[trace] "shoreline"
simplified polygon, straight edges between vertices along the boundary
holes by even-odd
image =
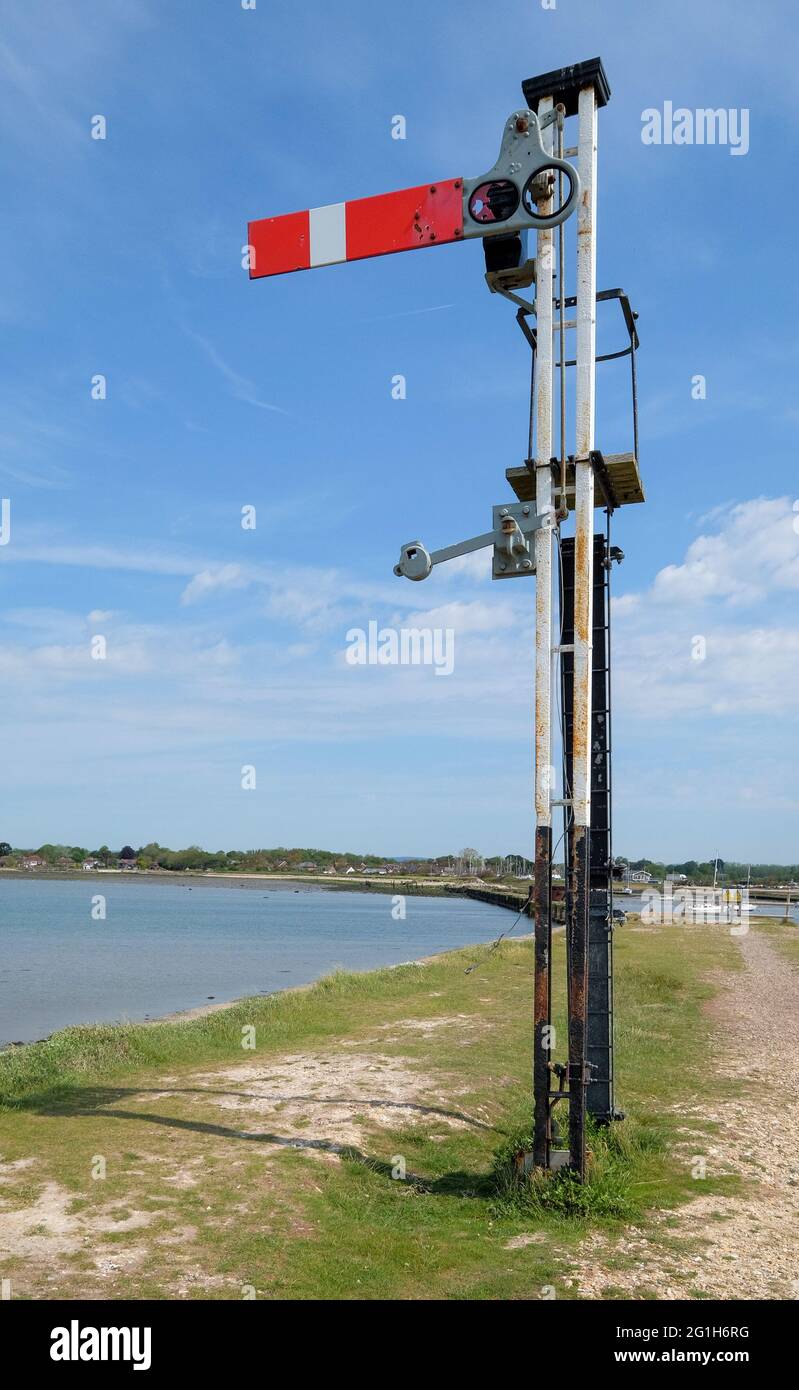
[[[462,885],[458,880],[438,879],[431,881],[399,877],[359,876],[355,878],[340,876],[285,874],[278,872],[244,874],[184,871],[144,871],[96,870],[90,871],[0,869],[0,880],[37,882],[144,883],[151,885],[197,886],[271,889],[275,891],[288,888],[297,890],[370,892],[381,893],[395,892],[400,886],[405,895],[443,896],[445,886],[454,887],[471,886],[471,880]]]
[[[136,1027],[148,1028],[166,1024],[188,1024],[227,1010],[236,1008],[251,999],[262,1000],[306,992],[315,988],[327,976],[323,975],[302,984],[288,986],[262,994],[238,996],[224,1001],[214,1001],[181,1010],[174,1010],[162,1015],[137,1019],[119,1019],[110,1022],[90,1023],[67,1025],[41,1038],[15,1042],[0,1043],[0,1059],[8,1052],[22,1053],[25,1049],[47,1043],[60,1034],[72,1028],[93,1028],[110,1029]],[[435,962],[444,956],[463,950],[477,950],[493,943],[475,942],[459,947],[449,947],[429,955],[367,970],[346,972],[365,976],[385,970],[393,970],[410,966],[424,966]],[[532,932],[512,937],[517,942],[532,942],[534,937]]]
[[[193,887],[204,884],[211,887],[256,888],[277,891],[285,889],[385,894],[400,891],[407,896],[470,896],[469,889],[506,894],[520,894],[526,891],[529,883],[526,879],[513,882],[448,877],[424,878],[380,875],[328,876],[324,874],[308,875],[278,871],[245,873],[181,870],[139,870],[135,872],[118,870],[26,870],[0,867],[0,886],[5,878],[10,881],[147,883],[151,885],[168,884]],[[751,894],[749,900],[753,907],[784,907],[787,900],[780,896],[757,897]],[[614,894],[617,904],[623,906],[624,893],[616,888]],[[799,901],[792,898],[787,904],[793,913],[799,908]],[[638,896],[647,885],[641,885],[631,896]],[[780,890],[753,890],[774,894]]]
[[[177,885],[207,883],[211,886],[252,886],[261,888],[271,882],[276,889],[295,884],[304,887],[323,887],[324,885],[302,876],[277,878],[274,874],[251,874],[197,873],[190,871],[144,871],[98,870],[86,871],[1,869],[0,874],[0,884],[6,876],[10,881],[77,882],[124,882],[157,884],[172,883]]]
[[[223,1002],[208,1003],[184,1010],[177,1010],[161,1016],[141,1021],[141,1026],[152,1026],[160,1024],[189,1022],[235,1007],[252,998],[264,999],[298,993],[314,988],[326,976],[321,976],[314,980],[303,984],[290,986],[257,996],[246,995]],[[463,950],[476,950],[494,944],[490,942],[475,942],[459,947],[448,947],[432,954],[390,965],[375,967],[369,970],[348,972],[355,974],[365,975],[412,966],[423,966],[433,963],[442,957]],[[520,935],[513,935],[512,940],[519,942],[533,942],[534,932],[526,932]],[[112,1024],[103,1026],[119,1026]]]

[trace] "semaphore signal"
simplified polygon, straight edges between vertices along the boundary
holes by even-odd
[[[600,58],[529,79],[521,84],[526,104],[506,119],[497,164],[476,178],[458,177],[249,223],[248,260],[251,279],[481,238],[488,289],[515,304],[517,321],[533,356],[528,449],[523,463],[504,470],[516,500],[494,505],[491,530],[434,550],[414,540],[403,544],[394,574],[420,583],[442,562],[479,549],[492,548],[494,580],[535,576],[535,867],[532,902],[535,930],[533,1030],[534,1154],[519,1156],[520,1166],[553,1169],[567,1163],[581,1180],[586,1174],[585,1113],[605,1124],[620,1116],[614,1102],[612,942],[614,923],[611,823],[610,574],[623,554],[610,540],[610,519],[617,507],[645,501],[639,473],[636,370],[637,318],[623,289],[596,290],[597,115],[611,94]],[[568,1061],[554,1062],[551,975],[553,815],[562,810],[566,865],[565,908],[567,943]],[[631,365],[632,451],[604,455],[595,443],[596,364],[626,358]],[[626,335],[621,349],[596,357],[596,306],[615,302],[620,306]],[[553,761],[553,689],[558,685],[563,794],[558,798]],[[567,255],[563,224],[576,213],[575,249]],[[562,1147],[556,1107],[568,1107],[568,1148]],[[559,453],[555,452],[554,403],[556,370],[559,384]],[[564,151],[564,126],[575,117],[577,145]],[[567,419],[567,370],[575,369],[571,424]],[[573,256],[575,295],[566,294],[567,269]],[[594,534],[595,508],[606,511],[606,527]],[[562,537],[562,524],[574,512],[574,537]],[[528,258],[528,233],[536,233],[535,257]],[[559,593],[557,635],[554,627],[556,586]],[[536,286],[532,302],[517,293]]]

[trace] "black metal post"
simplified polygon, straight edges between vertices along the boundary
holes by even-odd
[[[551,914],[551,853],[552,839],[551,826],[538,826],[536,830],[533,899],[535,946],[533,1078],[534,1090],[534,1162],[538,1167],[548,1168],[551,1142],[549,1093],[551,1084],[551,939],[552,935]]]
[[[591,725],[591,813],[589,879],[587,1059],[589,1070],[586,1101],[588,1113],[599,1123],[607,1124],[614,1118],[613,1072],[613,981],[612,977],[613,909],[611,861],[611,768],[609,604],[609,547],[605,536],[597,534],[594,539],[592,646],[593,651]]]

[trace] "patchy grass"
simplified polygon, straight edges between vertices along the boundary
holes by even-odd
[[[617,1097],[629,1118],[590,1137],[590,1182],[581,1189],[567,1175],[518,1181],[510,1156],[529,1141],[532,945],[528,939],[455,952],[427,963],[359,975],[338,973],[308,989],[250,1000],[196,1021],[156,1025],[67,1029],[47,1041],[0,1054],[0,1148],[5,1166],[0,1191],[0,1251],[8,1249],[14,1297],[241,1298],[253,1287],[259,1297],[351,1299],[532,1299],[552,1285],[560,1297],[575,1297],[567,1279],[572,1256],[588,1229],[645,1221],[649,1209],[675,1206],[696,1193],[686,1153],[697,1153],[696,1102],[733,1088],[709,1070],[708,976],[737,968],[737,951],[726,930],[710,927],[671,927],[639,932],[634,918],[617,933]],[[3,1224],[9,1212],[30,1212],[23,1256]],[[557,1037],[566,1038],[562,991],[555,997]],[[554,971],[563,978],[563,934],[555,942]],[[692,1106],[689,1141],[679,1103],[688,1097]],[[255,1028],[255,1049],[242,1048],[243,1028]],[[306,1095],[292,1079],[302,1065]]]
[[[497,1194],[493,1202],[494,1209],[502,1215],[554,1213],[566,1217],[640,1219],[648,1203],[648,1187],[659,1182],[665,1171],[664,1158],[667,1152],[664,1132],[627,1120],[608,1129],[590,1126],[587,1138],[588,1181],[582,1185],[566,1170],[553,1176],[535,1175],[520,1179],[514,1159],[520,1150],[529,1151],[533,1145],[529,1127],[510,1137],[496,1156],[494,1175]],[[640,1174],[648,1171],[651,1175],[648,1183]]]
[[[799,927],[793,917],[786,920],[770,917],[764,917],[758,918],[753,916],[750,926],[766,935],[779,952],[791,965],[799,967]]]

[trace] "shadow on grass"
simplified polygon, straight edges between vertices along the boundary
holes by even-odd
[[[382,1177],[395,1181],[394,1164],[366,1153],[355,1145],[330,1139],[285,1135],[266,1130],[248,1131],[208,1121],[182,1118],[144,1110],[130,1110],[119,1106],[129,1098],[156,1095],[228,1096],[280,1102],[308,1102],[318,1105],[350,1105],[354,1112],[370,1109],[386,1109],[456,1120],[475,1130],[497,1132],[494,1127],[461,1111],[409,1102],[376,1099],[339,1097],[327,1098],[305,1095],[264,1094],[203,1088],[128,1088],[92,1087],[78,1093],[70,1086],[68,1095],[60,1099],[50,1093],[47,1098],[28,1097],[23,1108],[49,1118],[107,1118],[133,1122],[239,1142],[265,1145],[283,1150],[314,1151],[333,1154],[343,1161],[354,1163]],[[493,1191],[492,1174],[457,1171],[432,1180],[407,1171],[403,1184],[427,1194],[485,1197]]]

